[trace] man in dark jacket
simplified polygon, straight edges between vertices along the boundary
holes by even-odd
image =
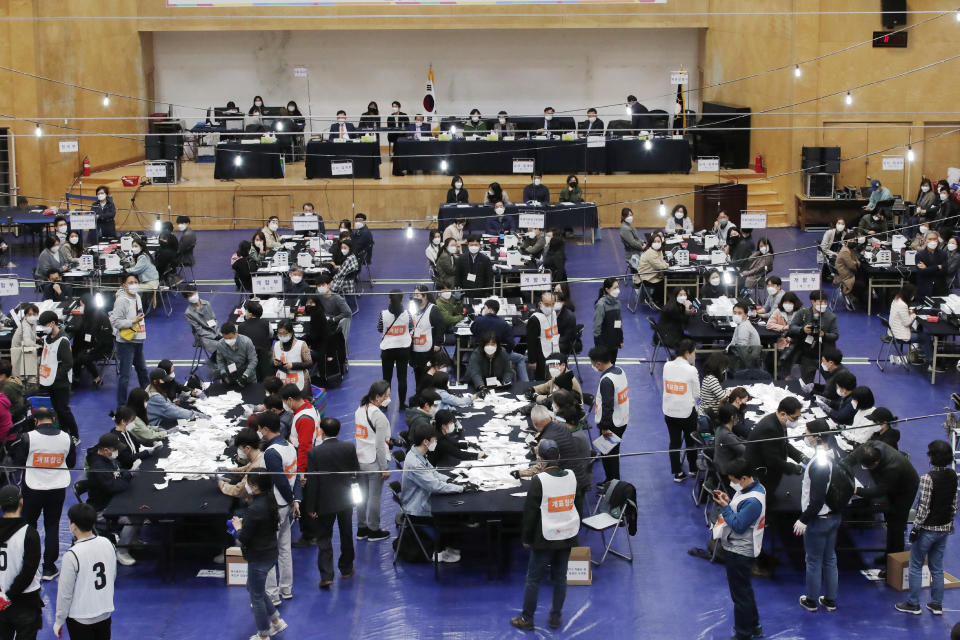
[[[824,347],[821,352],[821,362],[820,364],[824,381],[824,385],[814,385],[814,392],[822,394],[829,404],[838,403],[840,399],[836,390],[836,384],[837,376],[850,370],[842,363],[843,353],[835,347]]]
[[[811,307],[804,307],[797,312],[790,324],[789,334],[800,353],[801,378],[808,383],[812,382],[820,361],[823,350],[829,347],[835,347],[839,334],[836,316],[828,307],[828,295],[822,291],[811,291],[810,296]],[[763,482],[770,496],[774,493],[767,484]]]
[[[45,335],[43,346],[39,361],[39,382],[41,387],[51,399],[52,406],[57,415],[60,426],[78,441],[78,427],[74,416],[69,406],[73,364],[72,350],[69,339],[59,326],[59,318],[56,312],[48,310],[39,315],[37,325],[38,331]]]
[[[358,258],[362,261],[366,260],[372,253],[372,250],[375,243],[371,232],[367,225],[367,216],[363,213],[357,213],[354,220],[353,243],[353,249]]]
[[[466,374],[469,381],[477,390],[484,390],[492,386],[501,386],[508,387],[512,385],[514,380],[514,372],[507,353],[499,344],[496,337],[488,334],[482,345],[478,345],[471,354]]]
[[[408,430],[412,433],[413,429],[418,425],[425,425],[429,428],[432,428],[432,418],[440,404],[441,399],[438,393],[432,388],[427,388],[410,398],[410,405],[405,411],[405,420]]]
[[[843,460],[851,467],[859,463],[869,470],[874,483],[871,487],[857,486],[854,491],[855,495],[870,500],[886,497],[887,503],[885,517],[887,534],[886,539],[886,554],[901,552],[904,548],[904,536],[910,511],[919,486],[919,474],[904,454],[882,442],[872,441],[859,446]]]
[[[539,305],[530,316],[527,321],[527,332],[526,339],[528,352],[527,356],[529,364],[533,367],[534,375],[534,380],[541,381],[549,380],[549,376],[545,362],[546,357],[560,350],[558,321],[556,312],[554,308],[555,296],[551,291],[542,293]]]
[[[180,265],[192,267],[195,265],[194,250],[196,246],[197,238],[196,232],[190,226],[191,221],[188,215],[179,215],[176,220],[180,234],[178,238],[178,246]]]
[[[41,546],[38,532],[21,516],[23,504],[18,488],[12,484],[0,489],[0,507],[4,515],[0,519],[0,544],[3,548],[5,562],[0,563],[0,580],[7,585],[3,593],[11,604],[0,612],[0,638],[35,638],[42,625],[42,611],[43,603],[41,599],[39,573],[41,558]],[[14,567],[20,567],[15,574]]]
[[[498,315],[500,308],[499,302],[495,299],[488,299],[483,305],[480,315],[476,317],[471,325],[471,331],[475,344],[479,344],[488,334],[494,334],[501,345],[510,350],[514,347],[513,329],[510,323]]]
[[[560,352],[567,355],[573,352],[578,332],[576,314],[565,304],[566,296],[562,293],[557,293],[554,305],[557,312],[557,324],[560,336]]]
[[[244,316],[244,322],[237,324],[238,332],[248,338],[253,342],[258,358],[258,376],[270,375],[274,369],[270,355],[273,341],[273,332],[270,328],[269,322],[262,318],[263,310],[262,306],[258,301],[248,300],[243,304]]]
[[[947,267],[947,254],[940,242],[940,235],[934,231],[929,231],[924,241],[924,246],[916,255],[916,264],[917,270],[916,279],[917,283],[916,290],[916,298],[922,301],[924,297],[946,293],[945,278]]]
[[[536,437],[539,442],[554,441],[559,449],[559,466],[563,469],[568,469],[574,472],[577,480],[577,509],[582,511],[582,502],[585,492],[589,489],[591,481],[589,470],[589,460],[578,460],[580,450],[569,427],[554,421],[550,412],[547,408],[541,405],[537,405],[532,409],[530,417],[533,426],[538,435]]]
[[[310,450],[307,457],[307,478],[304,509],[310,518],[315,518],[318,550],[318,567],[321,577],[319,588],[326,589],[332,585],[334,576],[333,561],[332,530],[335,520],[338,524],[341,546],[338,567],[343,578],[350,578],[353,574],[354,548],[353,543],[352,514],[355,503],[354,491],[360,493],[355,476],[344,472],[359,472],[359,464],[354,444],[337,440],[341,425],[338,419],[325,417],[321,422],[321,442]],[[309,475],[314,472],[338,472],[328,475]]]
[[[804,455],[786,439],[787,431],[800,416],[802,411],[802,405],[797,398],[790,396],[781,400],[775,413],[768,414],[757,423],[751,431],[746,443],[745,458],[750,468],[757,470],[757,478],[766,489],[768,504],[774,501],[776,492],[783,475],[803,473],[800,465],[789,462],[788,457],[798,463],[803,461]]]
[[[481,244],[480,235],[471,235],[468,240],[467,252],[458,259],[456,265],[456,287],[463,290],[468,297],[485,297],[488,293],[493,284],[493,270],[490,258],[480,253]]]
[[[128,490],[133,479],[129,471],[121,471],[116,460],[119,454],[120,440],[114,432],[101,435],[96,445],[88,450],[86,478],[88,482],[88,502],[100,513],[108,506],[113,496]],[[140,530],[140,525],[127,518],[121,518],[120,522],[124,525],[120,533],[117,554],[117,561],[126,566],[135,565],[135,560],[126,548],[133,542]]]
[[[576,538],[580,524],[580,516],[575,504],[576,480],[572,471],[562,469],[559,464],[560,450],[555,441],[545,439],[540,441],[538,448],[538,458],[543,464],[544,470],[533,478],[528,489],[524,505],[522,532],[523,545],[531,551],[526,580],[522,614],[509,620],[513,626],[525,630],[533,630],[540,583],[543,571],[550,565],[553,585],[553,596],[548,625],[555,630],[562,626],[562,608],[565,600],[567,567],[571,548],[577,544]]]

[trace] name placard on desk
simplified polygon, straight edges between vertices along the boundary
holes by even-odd
[[[0,296],[12,296],[19,295],[19,281],[15,278],[9,277],[0,278]]]
[[[84,212],[80,213],[70,213],[70,225],[71,229],[82,230],[96,229],[96,215],[89,213]]]
[[[125,252],[129,252],[132,250],[133,240],[132,236],[125,235],[120,238],[120,246],[121,250]]]
[[[94,268],[94,260],[92,255],[88,254],[84,254],[80,256],[79,265],[79,269],[86,271],[92,271]]]
[[[725,263],[727,258],[727,254],[721,250],[713,250],[710,255],[711,257],[711,265],[721,265]]]
[[[353,176],[353,164],[352,160],[346,160],[344,161],[330,161],[331,175],[334,176]]]
[[[741,222],[740,227],[743,229],[763,229],[767,227],[767,213],[741,213]]]
[[[523,291],[545,291],[549,290],[552,282],[552,276],[550,272],[542,273],[521,273],[520,278],[520,289]]]
[[[254,294],[272,294],[281,293],[283,289],[283,279],[281,275],[254,275],[252,278],[252,288]]]
[[[587,148],[601,148],[605,147],[606,140],[604,136],[587,136]]]
[[[813,271],[811,272],[791,272],[789,279],[789,291],[808,291],[819,290],[821,287],[821,275],[819,271]]]
[[[297,264],[299,267],[306,268],[313,266],[313,258],[311,254],[307,252],[303,251],[297,254]]]
[[[520,159],[518,158],[513,160],[513,174],[532,174],[535,166],[535,160],[531,158],[529,159]]]
[[[118,255],[113,253],[108,254],[103,254],[104,267],[105,271],[120,271],[121,265],[120,259]]]
[[[698,157],[697,162],[698,172],[715,172],[719,171],[719,157]]]
[[[319,230],[319,219],[317,215],[296,215],[292,217],[293,231],[314,231]]]
[[[532,228],[538,228],[540,229],[544,228],[544,214],[538,213],[521,213],[518,218],[518,226],[523,229]]]
[[[279,268],[287,268],[289,265],[289,254],[285,251],[278,251],[274,254],[272,262],[274,267]]]
[[[689,260],[690,254],[688,250],[681,250],[676,250],[675,257],[675,262],[677,266],[689,266]]]

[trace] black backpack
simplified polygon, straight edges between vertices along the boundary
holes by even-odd
[[[834,461],[830,482],[826,494],[825,502],[832,511],[838,513],[842,513],[847,507],[854,494],[855,484],[854,476],[848,466],[838,459]]]

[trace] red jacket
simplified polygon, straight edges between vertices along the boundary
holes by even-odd
[[[307,467],[307,454],[313,446],[316,430],[318,426],[309,415],[305,415],[296,420],[293,426],[296,432],[298,441],[297,453],[298,471],[305,472]],[[309,402],[304,401],[294,412],[295,414],[305,409],[313,408]]]

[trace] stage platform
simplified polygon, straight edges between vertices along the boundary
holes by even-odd
[[[439,205],[445,201],[452,177],[443,175],[393,176],[389,157],[385,154],[381,169],[382,179],[306,179],[304,162],[287,163],[285,179],[215,180],[213,163],[183,162],[180,183],[127,187],[121,184],[121,176],[145,174],[143,163],[95,173],[83,180],[83,195],[91,195],[98,184],[108,185],[118,210],[118,228],[139,229],[152,226],[156,218],[188,214],[196,229],[258,228],[267,217],[277,215],[284,222],[306,202],[312,202],[325,221],[352,218],[354,212],[366,212],[372,226],[386,228],[406,227],[411,220],[413,228],[426,228],[434,225]],[[664,224],[658,213],[660,197],[668,208],[682,202],[693,210],[695,185],[718,183],[717,173],[578,175],[586,199],[597,203],[601,227],[619,227],[621,207],[632,206],[637,227],[655,227]],[[520,201],[523,187],[530,182],[527,175],[475,175],[462,178],[472,202],[481,201],[489,183],[498,181],[513,201]],[[722,171],[721,181],[727,183],[755,180],[764,176],[751,170]],[[543,180],[555,200],[565,184],[565,175],[546,175]],[[654,200],[630,204],[646,197]]]

